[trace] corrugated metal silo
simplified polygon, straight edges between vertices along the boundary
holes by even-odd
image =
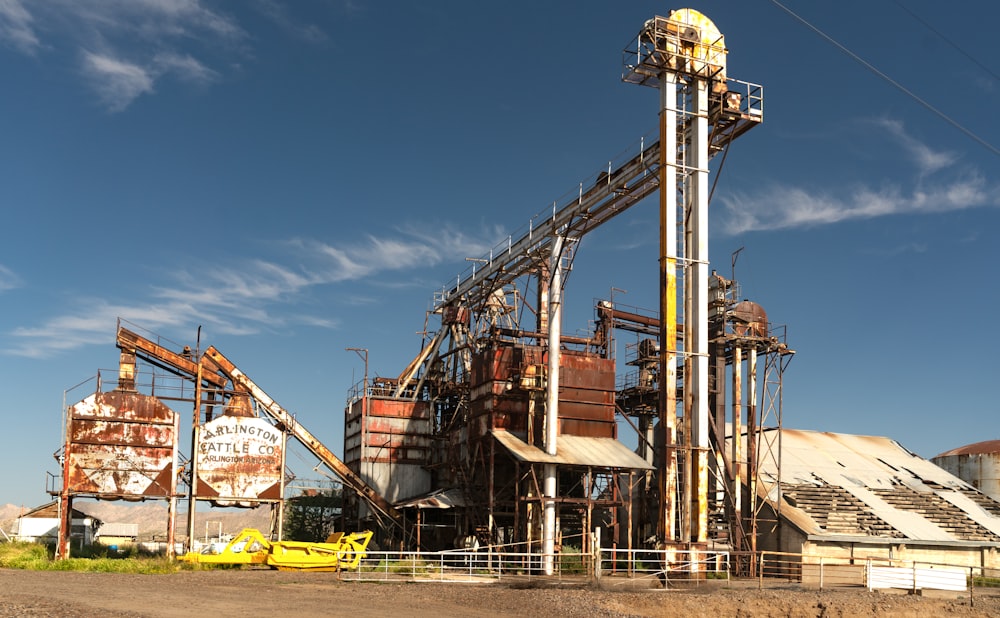
[[[1000,501],[1000,440],[989,440],[960,447],[937,455],[932,460],[935,464],[972,485],[994,499]]]

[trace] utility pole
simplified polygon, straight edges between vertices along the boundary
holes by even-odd
[[[369,414],[368,371],[368,348],[347,347],[344,351],[354,351],[364,362],[364,372],[362,386],[362,404],[360,430],[359,461],[359,467],[358,471],[363,477],[363,465],[366,449],[366,427]],[[372,480],[368,479],[369,483]]]

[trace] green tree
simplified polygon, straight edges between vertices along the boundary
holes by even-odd
[[[322,490],[305,490],[300,495],[290,498],[286,502],[285,511],[286,515],[285,538],[289,540],[315,542],[325,541],[329,534],[335,530],[342,511],[342,492],[340,488],[331,488]]]

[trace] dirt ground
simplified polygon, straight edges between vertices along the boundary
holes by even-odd
[[[1000,597],[977,596],[971,606],[968,594],[938,593],[923,596],[892,593],[870,593],[862,589],[840,590],[757,589],[753,582],[727,584],[710,582],[693,589],[661,589],[625,590],[607,579],[599,586],[583,582],[546,585],[536,580],[529,582],[508,581],[500,584],[366,583],[340,581],[335,573],[300,573],[263,570],[244,571],[238,570],[188,572],[168,575],[135,575],[64,572],[38,572],[0,569],[0,616],[105,617],[111,618],[205,616],[349,616],[356,618],[391,616],[479,617],[508,616],[578,617],[773,616],[871,617],[1000,616]]]

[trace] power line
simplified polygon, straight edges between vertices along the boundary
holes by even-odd
[[[961,132],[1000,157],[1000,150],[938,109],[868,62],[784,5],[776,0],[769,0],[775,5],[787,13],[805,26],[813,31],[872,72],[886,81]]]
[[[991,76],[997,81],[1000,81],[1000,77],[989,68],[970,54],[944,34],[936,29],[928,22],[897,0],[894,0],[894,3],[932,32],[950,45],[969,60]]]

